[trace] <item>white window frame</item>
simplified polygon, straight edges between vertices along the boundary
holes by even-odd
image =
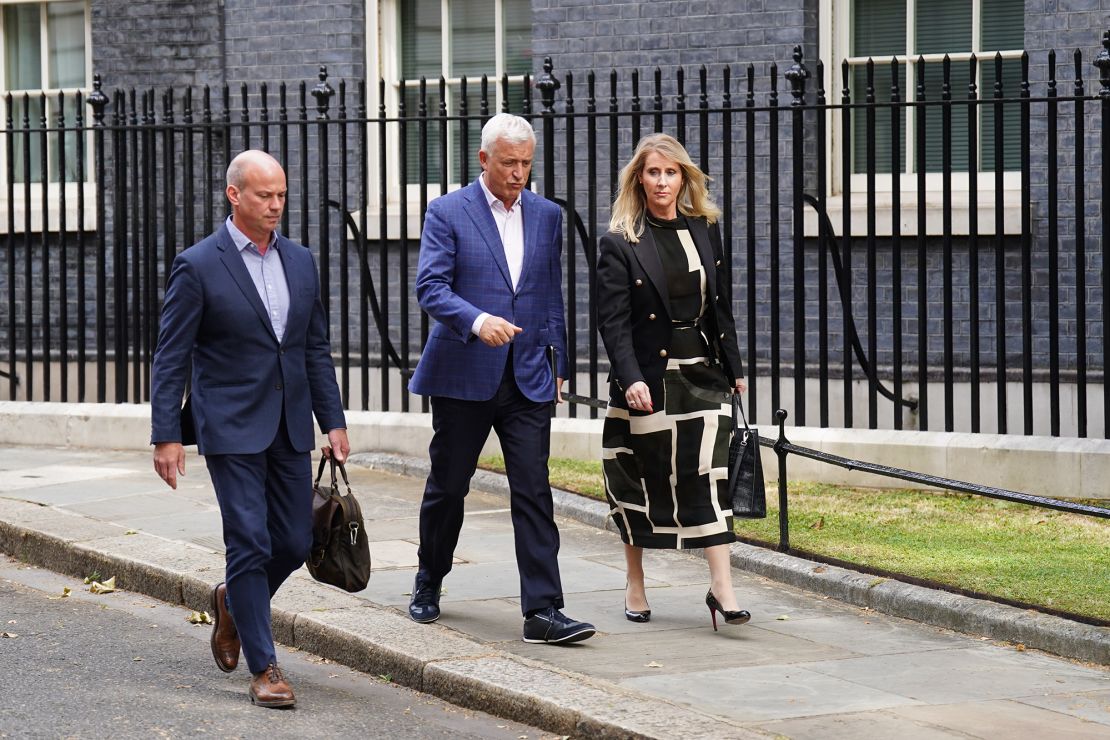
[[[91,133],[86,135],[84,180],[80,182],[65,182],[66,231],[95,230],[97,225],[96,208],[96,185],[93,175],[94,152]],[[7,197],[7,142],[1,142],[0,150],[0,235],[7,233],[10,207],[15,233],[23,233],[27,214],[25,192],[26,185],[21,182],[14,183],[15,201],[9,205]],[[30,220],[32,233],[41,233],[43,229],[43,186],[47,188],[46,194],[48,206],[46,229],[51,232],[58,232],[60,228],[61,183],[48,181],[47,183],[30,183]],[[48,98],[63,92],[70,98],[80,91],[85,102],[92,88],[91,0],[84,0],[85,34],[85,85],[81,88],[54,88],[46,87],[11,91],[13,100],[27,93],[39,98],[45,92]],[[40,5],[40,61],[43,84],[50,80],[47,5],[65,0],[0,0],[0,7],[11,5]],[[7,77],[5,38],[0,16],[0,83]],[[10,91],[4,85],[0,85],[0,111],[7,120],[6,97]],[[79,188],[84,190],[84,223],[79,223],[78,206]],[[43,155],[49,157],[49,147],[56,146],[57,133],[50,133],[48,137],[48,151]],[[91,108],[82,112],[86,125],[91,119]],[[51,127],[56,126],[56,116],[50,116],[47,123]]]
[[[385,104],[388,117],[397,116],[401,96],[400,75],[400,4],[406,0],[366,0],[367,38],[377,42],[367,44],[367,73],[370,80],[386,79]],[[495,0],[495,68],[489,76],[490,87],[495,91],[491,99],[491,114],[500,111],[503,99],[501,80],[505,65],[503,0]],[[455,114],[451,109],[450,92],[453,85],[457,90],[462,78],[450,76],[450,34],[441,32],[442,51],[440,73],[426,80],[428,88],[438,96],[439,74],[445,77],[448,89],[449,114]],[[390,183],[399,183],[400,158],[397,151],[398,143],[395,125],[390,125],[387,140],[385,167]],[[405,195],[408,206],[408,238],[419,235],[420,185],[409,182]],[[371,202],[367,204],[368,216],[368,238],[377,239],[380,227],[378,220],[380,197],[380,181],[375,177],[369,189]],[[402,194],[399,187],[390,187],[387,194],[389,236],[399,235],[399,205]],[[467,0],[440,0],[441,29],[450,29],[450,4]],[[376,146],[372,146],[369,155],[370,172],[378,172],[381,163]],[[448,138],[443,144],[450,159],[456,126],[448,126]],[[428,183],[428,201],[440,195],[442,186],[438,183]],[[472,152],[470,178],[476,178],[480,169],[476,152]],[[480,83],[480,77],[467,77],[468,92]],[[447,182],[447,193],[470,183]],[[429,111],[429,127],[436,126],[437,111]],[[419,88],[419,79],[405,81],[406,88]],[[522,83],[524,75],[509,76],[509,83]],[[372,129],[371,138],[376,141],[376,129]]]
[[[849,57],[852,0],[821,0],[819,11],[820,58],[826,60],[824,86],[827,91],[840,90],[841,61],[847,60],[850,65],[865,64],[867,57]],[[831,110],[826,113],[828,162],[826,188],[826,209],[838,236],[843,228],[843,202],[842,189],[843,147],[848,146],[839,111]],[[900,232],[904,237],[918,234],[917,210],[918,206],[917,172],[904,172],[898,178],[900,186]],[[1004,171],[1003,176],[1003,218],[1005,234],[1021,233],[1021,171]],[[995,173],[979,170],[977,181],[978,231],[979,235],[993,235],[995,228]],[[925,177],[926,235],[943,234],[943,173],[927,173]],[[952,172],[952,234],[968,235],[970,206],[969,179],[967,172]],[[895,175],[876,172],[876,236],[890,236],[893,232],[892,192],[895,182]],[[854,235],[867,234],[867,174],[851,175],[851,228]],[[973,53],[982,61],[993,61],[995,49],[984,59],[981,48],[981,0],[969,0],[972,4],[972,50],[948,54],[952,63],[967,62]],[[912,81],[918,58],[914,51],[916,3],[926,0],[906,0],[907,28],[907,54],[895,57],[907,69],[908,79]],[[903,139],[907,152],[914,152],[914,111],[906,107],[903,111]],[[806,209],[805,232],[808,237],[818,235],[818,220],[812,209]],[[1022,50],[998,50],[1004,59],[1021,59]],[[977,65],[980,99],[983,91],[982,81],[986,64]],[[942,61],[945,54],[922,55],[926,62]],[[912,157],[905,157],[903,169],[913,168]],[[878,67],[890,62],[888,56],[876,61]],[[914,91],[907,86],[903,100]]]

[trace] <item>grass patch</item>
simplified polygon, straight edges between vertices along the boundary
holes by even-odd
[[[1110,525],[1107,521],[966,494],[854,488],[796,481],[789,486],[791,547],[829,557],[995,596],[1110,621]],[[604,501],[600,461],[550,460],[552,485]],[[777,491],[768,489],[768,518],[761,520],[736,520],[737,535],[773,543],[778,541]],[[502,458],[482,458],[481,467],[504,472]],[[1090,503],[1105,507],[1106,501]]]

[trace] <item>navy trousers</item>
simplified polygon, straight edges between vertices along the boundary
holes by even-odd
[[[251,673],[259,673],[276,660],[271,624],[270,599],[289,575],[302,565],[310,550],[312,541],[311,521],[312,477],[310,453],[292,449],[283,415],[276,436],[268,448],[260,453],[245,455],[207,455],[206,462],[221,510],[226,557],[226,576],[228,604],[241,640],[244,657]]]
[[[550,441],[550,404],[531,401],[521,393],[513,376],[510,360],[495,398],[488,401],[467,401],[443,397],[431,397],[434,435],[430,445],[431,468],[421,504],[419,562],[421,571],[432,580],[440,580],[450,571],[464,516],[464,500],[482,448],[492,428],[497,434],[503,451],[510,490],[510,503],[521,592],[521,607],[524,614],[551,606],[563,608],[563,596],[558,566],[559,534],[554,519],[548,468]]]

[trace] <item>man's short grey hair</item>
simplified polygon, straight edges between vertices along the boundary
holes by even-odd
[[[535,144],[535,133],[530,123],[522,117],[507,113],[499,113],[491,118],[483,127],[482,132],[480,150],[490,154],[494,145],[498,141],[504,141],[510,144],[519,144],[529,141]]]

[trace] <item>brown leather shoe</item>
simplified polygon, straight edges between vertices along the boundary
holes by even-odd
[[[279,667],[275,664],[271,664],[263,671],[253,675],[249,691],[251,702],[259,706],[272,708],[289,707],[295,705],[295,698],[291,687]]]
[[[226,606],[226,583],[220,583],[213,589],[211,600],[212,617],[214,621],[214,625],[210,641],[212,652],[218,667],[225,672],[230,672],[236,669],[239,661],[241,643],[232,617]]]

